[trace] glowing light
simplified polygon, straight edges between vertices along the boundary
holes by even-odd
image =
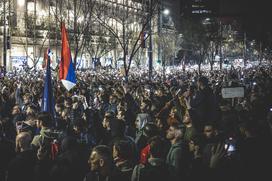
[[[17,2],[20,7],[24,6],[25,4],[25,0],[18,0]]]
[[[164,9],[163,14],[167,16],[170,14],[170,10],[168,9]]]
[[[28,10],[32,12],[34,11],[35,7],[35,3],[33,2],[28,2]]]

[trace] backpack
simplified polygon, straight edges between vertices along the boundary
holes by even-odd
[[[41,140],[42,145],[43,145],[48,153],[50,153],[50,155],[49,155],[51,160],[55,160],[57,156],[60,151],[60,144],[58,140],[59,139],[54,138],[50,138],[42,136],[40,137],[42,137]]]

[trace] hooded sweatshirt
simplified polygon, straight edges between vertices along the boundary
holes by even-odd
[[[50,140],[54,141],[53,140],[58,138],[58,134],[51,129],[49,128],[42,128],[39,135],[36,135],[33,139],[31,144],[33,144],[31,145],[37,148],[41,145],[43,144],[46,139]]]

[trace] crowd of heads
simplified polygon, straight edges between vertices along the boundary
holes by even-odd
[[[263,175],[266,169],[257,164],[264,164],[251,156],[259,156],[260,161],[270,160],[271,155],[270,148],[272,125],[272,67],[267,65],[244,69],[235,69],[219,71],[187,71],[174,71],[167,75],[155,72],[151,81],[147,72],[132,71],[125,80],[122,74],[115,70],[77,71],[77,84],[72,90],[68,91],[62,86],[60,81],[53,76],[52,80],[55,103],[55,114],[51,115],[40,111],[43,94],[44,78],[44,71],[22,72],[10,72],[0,79],[0,128],[1,147],[13,150],[14,154],[5,157],[5,165],[1,165],[0,172],[1,179],[14,180],[24,176],[33,180],[98,180],[139,180],[156,179],[163,180],[165,176],[174,179],[195,180],[201,178],[218,178],[220,174],[226,179],[241,180],[248,178],[254,178],[259,173]],[[244,97],[224,99],[221,90],[226,87],[244,87]],[[20,170],[14,163],[24,165],[28,170]],[[262,172],[251,171],[260,167]],[[26,165],[25,157],[31,160]],[[27,156],[23,153],[30,152]]]

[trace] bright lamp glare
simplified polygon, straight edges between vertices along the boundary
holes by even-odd
[[[25,4],[25,0],[18,0],[17,2],[19,6],[24,6]]]
[[[166,16],[170,14],[170,13],[169,9],[164,9],[163,14],[166,15]]]

